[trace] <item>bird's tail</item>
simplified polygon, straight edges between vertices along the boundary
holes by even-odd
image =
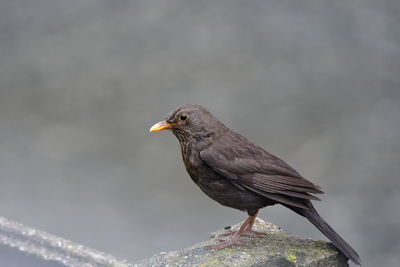
[[[322,217],[320,217],[318,213],[310,202],[307,202],[308,209],[292,208],[295,212],[305,217],[316,227],[340,250],[345,256],[356,264],[361,266],[361,261],[359,256],[349,244],[337,233],[326,223]]]

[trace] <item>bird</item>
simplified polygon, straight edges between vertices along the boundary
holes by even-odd
[[[244,233],[258,235],[252,228],[259,210],[264,207],[279,204],[306,218],[330,240],[345,256],[356,264],[361,265],[360,257],[354,249],[318,214],[311,201],[320,200],[315,194],[323,194],[321,188],[301,176],[297,171],[282,160],[227,127],[215,117],[205,108],[196,104],[186,104],[175,109],[166,116],[164,120],[153,125],[149,131],[154,132],[165,130],[170,130],[179,139],[182,157],[186,170],[193,181],[207,196],[225,206],[247,212],[248,217],[237,231],[232,233],[232,237],[212,246],[212,249],[221,249],[236,244],[247,244],[238,238]]]

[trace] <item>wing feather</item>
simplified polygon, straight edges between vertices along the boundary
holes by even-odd
[[[276,201],[279,203],[304,209],[308,209],[306,208],[308,207],[300,202],[296,201],[284,196],[277,194],[270,193],[260,190],[254,188],[249,186],[243,186],[248,189],[248,190],[265,197]]]
[[[206,165],[223,177],[229,180],[239,188],[244,188],[254,193],[276,201],[280,203],[297,207],[308,208],[303,204],[305,200],[318,200],[320,199],[312,194],[323,194],[319,186],[315,185],[304,178],[297,172],[283,161],[267,152],[261,148],[249,143],[247,140],[247,146],[233,146],[235,147],[217,146],[214,144],[200,152],[200,156]]]

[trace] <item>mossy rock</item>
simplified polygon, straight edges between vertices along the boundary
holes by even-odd
[[[201,242],[189,248],[183,249],[178,251],[164,252],[142,261],[136,264],[137,267],[148,266],[156,267],[159,266],[179,267],[177,266],[200,266],[204,267],[215,266],[278,266],[287,267],[298,266],[317,267],[328,266],[337,267],[348,266],[347,260],[331,243],[327,242],[301,238],[285,233],[277,226],[257,218],[253,229],[266,235],[256,236],[245,235],[241,236],[241,240],[251,243],[247,245],[235,245],[219,250],[213,250],[207,247],[217,243],[220,235],[229,230],[223,229],[213,233],[209,240]],[[233,229],[238,229],[241,223],[230,227]]]

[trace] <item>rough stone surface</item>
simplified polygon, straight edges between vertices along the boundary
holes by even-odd
[[[240,240],[250,242],[248,245],[236,245],[219,250],[212,250],[206,246],[218,243],[218,239],[224,239],[229,237],[218,238],[222,234],[230,230],[223,229],[213,233],[210,239],[197,244],[191,247],[177,251],[163,252],[150,258],[141,261],[134,265],[139,267],[146,266],[150,266],[154,267],[161,266],[253,266],[283,266],[287,267],[298,266],[317,267],[328,266],[337,267],[348,266],[347,259],[330,243],[322,241],[314,241],[310,239],[304,239],[290,235],[284,232],[277,226],[259,219],[257,219],[253,229],[259,232],[265,233],[265,235],[257,236],[243,235]],[[231,227],[238,230],[240,223]]]

